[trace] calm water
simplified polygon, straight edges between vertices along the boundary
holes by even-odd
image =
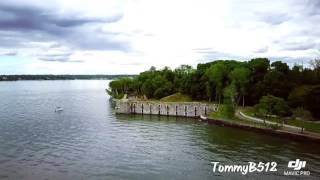
[[[203,124],[192,119],[174,118],[151,116],[139,116],[117,115],[113,113],[104,90],[109,81],[32,81],[0,82],[0,179],[142,179],[279,179],[300,178],[280,175],[287,169],[287,161],[299,158],[307,161],[307,170],[311,171],[310,179],[317,179],[320,175],[320,146],[316,144],[297,142],[271,136],[248,132],[236,129]],[[274,173],[241,175],[237,173],[213,173],[210,161],[219,161],[224,164],[242,164],[248,161],[276,161],[278,165],[278,173]],[[65,111],[58,113],[54,112],[55,106],[62,106]]]

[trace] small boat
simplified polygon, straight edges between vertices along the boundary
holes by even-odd
[[[206,116],[200,115],[200,119],[203,121],[209,120],[208,119]]]
[[[62,107],[56,107],[55,112],[59,112],[64,110],[63,109]]]

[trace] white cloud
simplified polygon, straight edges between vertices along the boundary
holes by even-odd
[[[25,68],[21,73],[88,74],[113,74],[138,73],[152,66],[160,67],[169,66],[173,68],[181,64],[196,64],[200,61],[208,61],[217,58],[251,58],[261,56],[284,59],[289,62],[310,59],[319,56],[320,42],[317,37],[320,33],[317,27],[318,16],[314,16],[314,6],[310,7],[313,1],[285,0],[281,1],[273,0],[268,1],[254,0],[228,0],[224,1],[202,0],[192,0],[176,1],[164,0],[160,1],[152,0],[108,0],[104,1],[98,0],[61,0],[57,1],[32,1],[32,4],[45,9],[56,9],[55,13],[63,19],[70,16],[79,18],[72,23],[80,23],[76,28],[68,29],[68,35],[61,35],[61,38],[39,34],[35,31],[31,38],[22,37],[17,46],[18,55],[30,60],[29,62],[25,61]],[[122,16],[110,22],[99,22],[98,19]],[[82,23],[87,18],[97,18],[97,22],[91,23]],[[0,28],[1,33],[17,32],[13,29],[8,30]],[[27,2],[14,0],[13,4],[19,2],[25,4]],[[51,61],[40,61],[51,57]],[[74,25],[67,21],[63,21],[69,25]],[[308,13],[309,9],[313,14]]]

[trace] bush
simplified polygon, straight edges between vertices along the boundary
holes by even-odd
[[[155,99],[160,99],[161,98],[169,95],[169,93],[167,89],[161,87],[161,88],[156,89],[153,95],[153,97],[157,98]]]
[[[231,105],[233,104],[225,104],[223,105],[222,105],[219,107],[220,115],[226,118],[233,118],[235,113],[235,110],[233,106]]]
[[[313,119],[312,116],[311,112],[307,110],[303,109],[305,108],[299,107],[293,110],[293,115],[296,119],[299,118],[305,120],[311,120]]]
[[[260,104],[256,104],[254,107],[254,114],[258,116],[267,116],[268,112],[267,111],[267,107],[264,106]]]
[[[290,109],[287,103],[284,99],[270,95],[266,95],[268,96],[264,96],[260,99],[259,104],[258,103],[255,107],[255,110],[258,115],[268,116],[271,115],[275,115],[283,117],[291,114]]]

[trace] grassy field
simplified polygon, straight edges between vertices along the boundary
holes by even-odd
[[[299,120],[291,118],[287,118],[271,117],[267,117],[269,118],[264,118],[269,121],[281,123],[284,122],[285,124],[299,127],[303,127],[307,130],[313,132],[315,132],[320,133],[320,123],[312,121],[304,120]],[[251,116],[256,117],[253,107],[247,107],[245,108],[241,108],[240,110],[247,115]]]
[[[222,110],[221,112],[221,106],[225,106],[224,105],[220,105],[220,107],[218,111],[217,112],[213,112],[208,115],[209,119],[212,119],[222,121],[226,121],[230,123],[238,124],[255,127],[260,128],[275,129],[279,128],[273,125],[266,125],[262,123],[250,121],[244,120],[239,118],[235,116],[226,115]]]
[[[192,101],[191,97],[190,97],[186,95],[184,95],[180,93],[176,93],[174,94],[173,94],[169,96],[163,97],[165,98],[160,99],[160,101],[165,102],[192,102]]]

